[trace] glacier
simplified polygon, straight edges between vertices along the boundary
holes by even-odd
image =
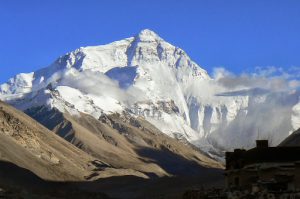
[[[23,73],[15,76],[0,86],[0,99],[24,111],[34,107],[45,106],[50,109],[55,108],[62,112],[67,112],[80,118],[80,113],[90,114],[97,119],[103,114],[122,113],[126,112],[136,117],[143,117],[167,135],[179,139],[188,141],[213,156],[220,157],[224,151],[236,148],[252,148],[255,139],[269,139],[272,145],[277,145],[293,131],[300,127],[300,105],[299,98],[300,94],[298,90],[277,90],[240,86],[230,88],[223,85],[215,78],[210,77],[206,71],[193,61],[183,50],[168,43],[151,30],[145,29],[135,36],[105,45],[82,47],[60,57],[50,66],[28,74]]]

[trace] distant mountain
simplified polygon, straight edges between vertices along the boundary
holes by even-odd
[[[191,143],[212,156],[221,157],[223,151],[235,148],[250,148],[258,137],[270,139],[273,145],[277,145],[292,131],[300,127],[299,91],[276,92],[258,88],[246,88],[230,89],[223,86],[209,76],[206,71],[194,62],[190,58],[183,50],[165,41],[152,31],[145,29],[135,36],[106,45],[80,48],[57,59],[54,63],[47,67],[31,73],[17,75],[6,83],[0,86],[0,98],[10,104],[34,117],[46,126],[77,146],[87,148],[92,152],[97,152],[95,143],[88,143],[88,136],[93,140],[91,127],[86,120],[102,121],[103,117],[113,118],[118,115],[118,121],[130,117],[141,123],[148,122],[167,135],[187,143]],[[44,115],[48,112],[60,118],[49,125],[39,114]],[[90,131],[84,135],[76,134],[76,127],[82,125]],[[128,124],[123,122],[123,126]]]
[[[295,131],[289,136],[279,144],[279,146],[292,147],[300,147],[300,127],[299,129]]]

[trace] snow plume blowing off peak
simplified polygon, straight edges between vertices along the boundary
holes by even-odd
[[[62,112],[67,112],[77,117],[82,113],[88,114],[98,119],[102,114],[125,113],[137,117],[143,117],[167,135],[190,142],[212,155],[222,155],[223,150],[230,150],[237,147],[247,148],[252,147],[255,139],[269,139],[273,145],[278,144],[293,131],[300,127],[299,79],[300,75],[299,68],[295,67],[287,71],[277,67],[259,68],[252,74],[235,75],[222,68],[216,69],[212,78],[181,49],[172,45],[161,38],[151,30],[145,29],[135,36],[131,37],[105,45],[82,47],[59,58],[51,65],[32,73],[17,75],[0,86],[0,98],[20,109],[24,110],[39,106],[45,106],[49,108],[55,108]]]

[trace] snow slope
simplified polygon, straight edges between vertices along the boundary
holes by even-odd
[[[299,92],[276,92],[254,88],[242,87],[236,90],[226,88],[210,77],[207,72],[189,58],[183,50],[168,43],[151,30],[145,29],[135,36],[105,45],[89,47],[82,47],[59,58],[52,65],[29,74],[20,74],[0,86],[0,98],[22,110],[39,106],[46,106],[50,108],[56,108],[62,112],[68,112],[79,117],[79,112],[86,113],[98,119],[103,113],[127,112],[135,116],[141,116],[157,127],[167,135],[188,141],[212,154],[237,147],[251,147],[257,138],[268,138],[275,144],[279,143],[300,125]]]

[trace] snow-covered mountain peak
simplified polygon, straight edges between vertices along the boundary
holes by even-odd
[[[162,41],[162,37],[161,39],[158,34],[157,34],[153,31],[149,29],[145,29],[141,31],[136,37],[139,41],[146,42],[153,42]]]
[[[162,64],[162,66],[173,68],[185,68],[184,70],[192,71],[196,74],[197,73],[204,78],[208,78],[207,72],[191,60],[183,50],[165,41],[154,32],[148,29],[145,29],[135,36],[118,41],[113,42],[105,45],[82,47],[75,50],[62,56],[46,69],[41,71],[48,73],[59,70],[73,68],[80,71],[89,70],[102,72],[104,73],[115,67],[137,66],[142,67],[145,65],[153,65]]]
[[[46,106],[50,108],[56,108],[62,112],[79,115],[80,112],[91,115],[98,119],[104,113],[126,112],[136,116],[141,116],[168,135],[175,137],[181,137],[202,148],[212,144],[217,147],[230,148],[251,145],[257,136],[253,129],[259,128],[261,135],[268,136],[272,129],[279,129],[283,134],[278,133],[274,135],[273,142],[277,143],[283,139],[288,132],[300,124],[300,110],[297,105],[299,94],[288,94],[280,96],[271,95],[268,90],[254,89],[234,90],[226,88],[219,83],[218,79],[214,80],[181,49],[160,38],[155,32],[145,29],[135,36],[120,40],[105,45],[82,47],[58,58],[54,63],[47,67],[32,73],[18,75],[10,79],[7,83],[0,85],[0,99],[5,101],[23,110],[39,106]],[[277,101],[287,105],[278,109]],[[279,114],[273,112],[275,103]],[[279,122],[277,115],[282,115],[284,113]],[[269,124],[276,120],[271,129]],[[241,138],[247,135],[247,139]],[[265,122],[267,117],[269,123]]]

